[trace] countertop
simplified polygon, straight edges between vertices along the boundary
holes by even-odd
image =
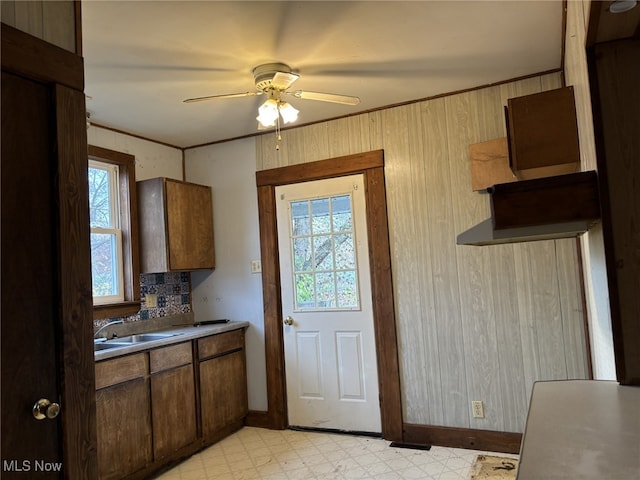
[[[640,386],[622,386],[612,381],[579,380],[535,382],[522,445],[517,480],[563,480],[567,479],[598,480],[630,480],[640,478]]]
[[[174,336],[151,341],[136,343],[129,345],[111,349],[101,350],[95,352],[95,361],[100,361],[128,354],[192,340],[203,337],[248,327],[251,323],[244,321],[231,321],[227,323],[195,326],[191,325],[178,326],[144,333],[161,333],[171,334]]]

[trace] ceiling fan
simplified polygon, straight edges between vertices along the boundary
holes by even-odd
[[[275,126],[281,116],[285,124],[293,122],[297,119],[298,110],[282,99],[282,95],[290,95],[297,98],[335,103],[349,105],[358,105],[360,101],[359,97],[343,95],[299,90],[289,91],[289,88],[300,76],[292,71],[288,65],[281,63],[267,63],[254,68],[253,73],[256,91],[252,92],[236,93],[190,98],[183,101],[185,103],[190,103],[209,100],[245,97],[250,96],[268,95],[268,99],[259,107],[258,128],[267,128]]]

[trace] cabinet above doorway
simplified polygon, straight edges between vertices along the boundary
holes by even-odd
[[[137,182],[141,273],[152,273],[176,271],[186,271],[215,268],[212,191],[211,187],[160,177]]]

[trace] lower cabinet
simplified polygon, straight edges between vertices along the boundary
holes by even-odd
[[[197,438],[195,382],[191,341],[155,350],[150,352],[151,394],[151,404],[153,435],[153,444],[154,460],[158,461],[173,456],[182,449],[195,443]]]
[[[151,418],[149,412],[150,397],[146,354],[141,353],[96,364],[96,376],[97,446],[99,479],[103,480],[123,478],[145,468],[152,460]]]
[[[244,330],[241,329],[199,339],[198,347],[202,432],[204,441],[208,443],[214,442],[238,428],[247,413],[247,390],[246,381],[238,381],[246,378],[246,362],[244,348]]]
[[[181,343],[102,361],[96,363],[96,397],[99,480],[141,479],[223,438],[241,427],[248,410],[247,403],[246,367],[244,344],[244,329],[239,329]]]

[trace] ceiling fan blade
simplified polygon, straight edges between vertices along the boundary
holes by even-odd
[[[321,101],[329,102],[348,105],[358,105],[360,101],[359,97],[326,93],[297,90],[293,92],[285,92],[298,98]]]
[[[183,103],[192,103],[202,101],[217,99],[237,98],[241,97],[261,95],[263,92],[256,91],[258,92],[249,92],[229,94],[218,95],[199,97],[191,98],[183,100]]]
[[[271,82],[272,86],[279,90],[285,90],[289,88],[299,77],[299,75],[292,73],[276,72]]]

